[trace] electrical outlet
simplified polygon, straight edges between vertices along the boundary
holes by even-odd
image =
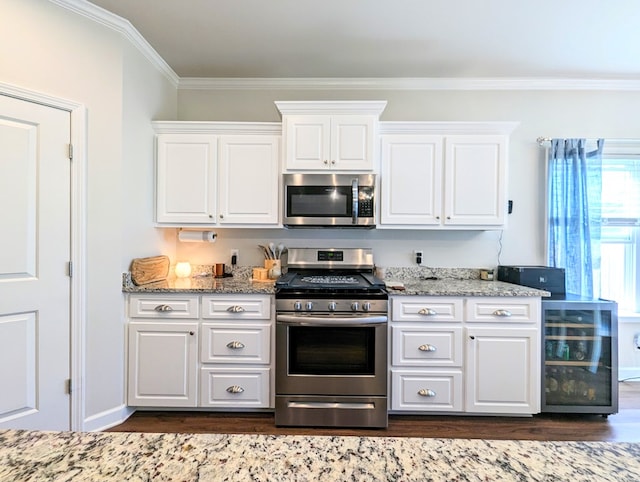
[[[231,265],[236,265],[238,261],[239,255],[239,249],[231,249],[230,253],[231,255]]]
[[[414,250],[415,259],[415,263],[419,265],[421,265],[423,260],[423,251],[421,250]]]

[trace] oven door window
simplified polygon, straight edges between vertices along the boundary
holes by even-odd
[[[345,186],[287,186],[287,217],[352,217],[352,200],[351,187]]]
[[[289,357],[289,374],[296,375],[374,375],[375,367],[375,327],[299,327],[289,327],[288,339]]]

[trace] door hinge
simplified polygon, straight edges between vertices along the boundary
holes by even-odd
[[[68,146],[68,156],[71,161],[73,160],[73,146],[74,145],[70,144]]]
[[[73,275],[73,265],[72,261],[69,261],[68,264],[68,276],[71,278]]]
[[[67,379],[66,381],[65,379],[65,390],[66,394],[71,394],[72,392],[72,384],[71,379]]]

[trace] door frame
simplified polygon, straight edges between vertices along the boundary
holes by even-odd
[[[70,374],[71,386],[70,413],[71,431],[83,431],[85,396],[84,380],[85,370],[84,343],[86,316],[86,211],[87,207],[86,190],[87,130],[87,111],[85,105],[65,99],[0,82],[0,94],[26,101],[63,110],[70,113],[71,144],[73,145],[73,158],[71,162],[70,199],[70,222],[71,226],[70,239],[70,260],[73,266],[73,276],[71,277],[70,296]]]

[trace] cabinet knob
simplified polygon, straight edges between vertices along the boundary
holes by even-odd
[[[436,396],[436,392],[430,389],[421,389],[417,392],[419,396],[426,397],[434,397]]]
[[[241,313],[245,311],[245,310],[242,306],[236,305],[232,305],[234,306],[229,306],[226,311],[228,312],[235,313]]]
[[[328,165],[329,161],[328,163],[328,160],[324,160],[323,163],[326,165]]]
[[[439,220],[440,220],[440,216],[436,216],[436,219]]]
[[[162,304],[155,307],[154,310],[158,312],[168,312],[173,311],[173,309],[170,305]]]
[[[190,331],[189,334],[190,335],[192,336],[196,334],[195,333],[194,331]]]
[[[449,220],[451,219],[451,216],[448,216],[446,217],[448,221]]]
[[[336,163],[335,159],[334,161],[333,159],[331,162],[332,165],[335,165]]]
[[[211,214],[208,215],[209,218],[213,218],[213,215]]]
[[[419,350],[423,352],[434,352],[438,349],[436,347],[430,344],[423,344],[418,347]]]
[[[223,214],[220,214],[219,217],[220,219],[224,219],[224,218]]]
[[[512,316],[512,313],[508,310],[503,309],[499,309],[493,312],[493,315],[501,317],[508,317]]]
[[[422,308],[424,309],[420,309],[418,312],[419,315],[428,316],[433,316],[437,315],[437,311],[434,310],[429,308]]]
[[[232,385],[234,386],[230,386],[225,390],[229,393],[236,394],[244,392],[244,389],[241,387],[237,385]]]
[[[231,349],[241,349],[245,347],[245,346],[242,342],[238,341],[230,341],[226,346]]]

